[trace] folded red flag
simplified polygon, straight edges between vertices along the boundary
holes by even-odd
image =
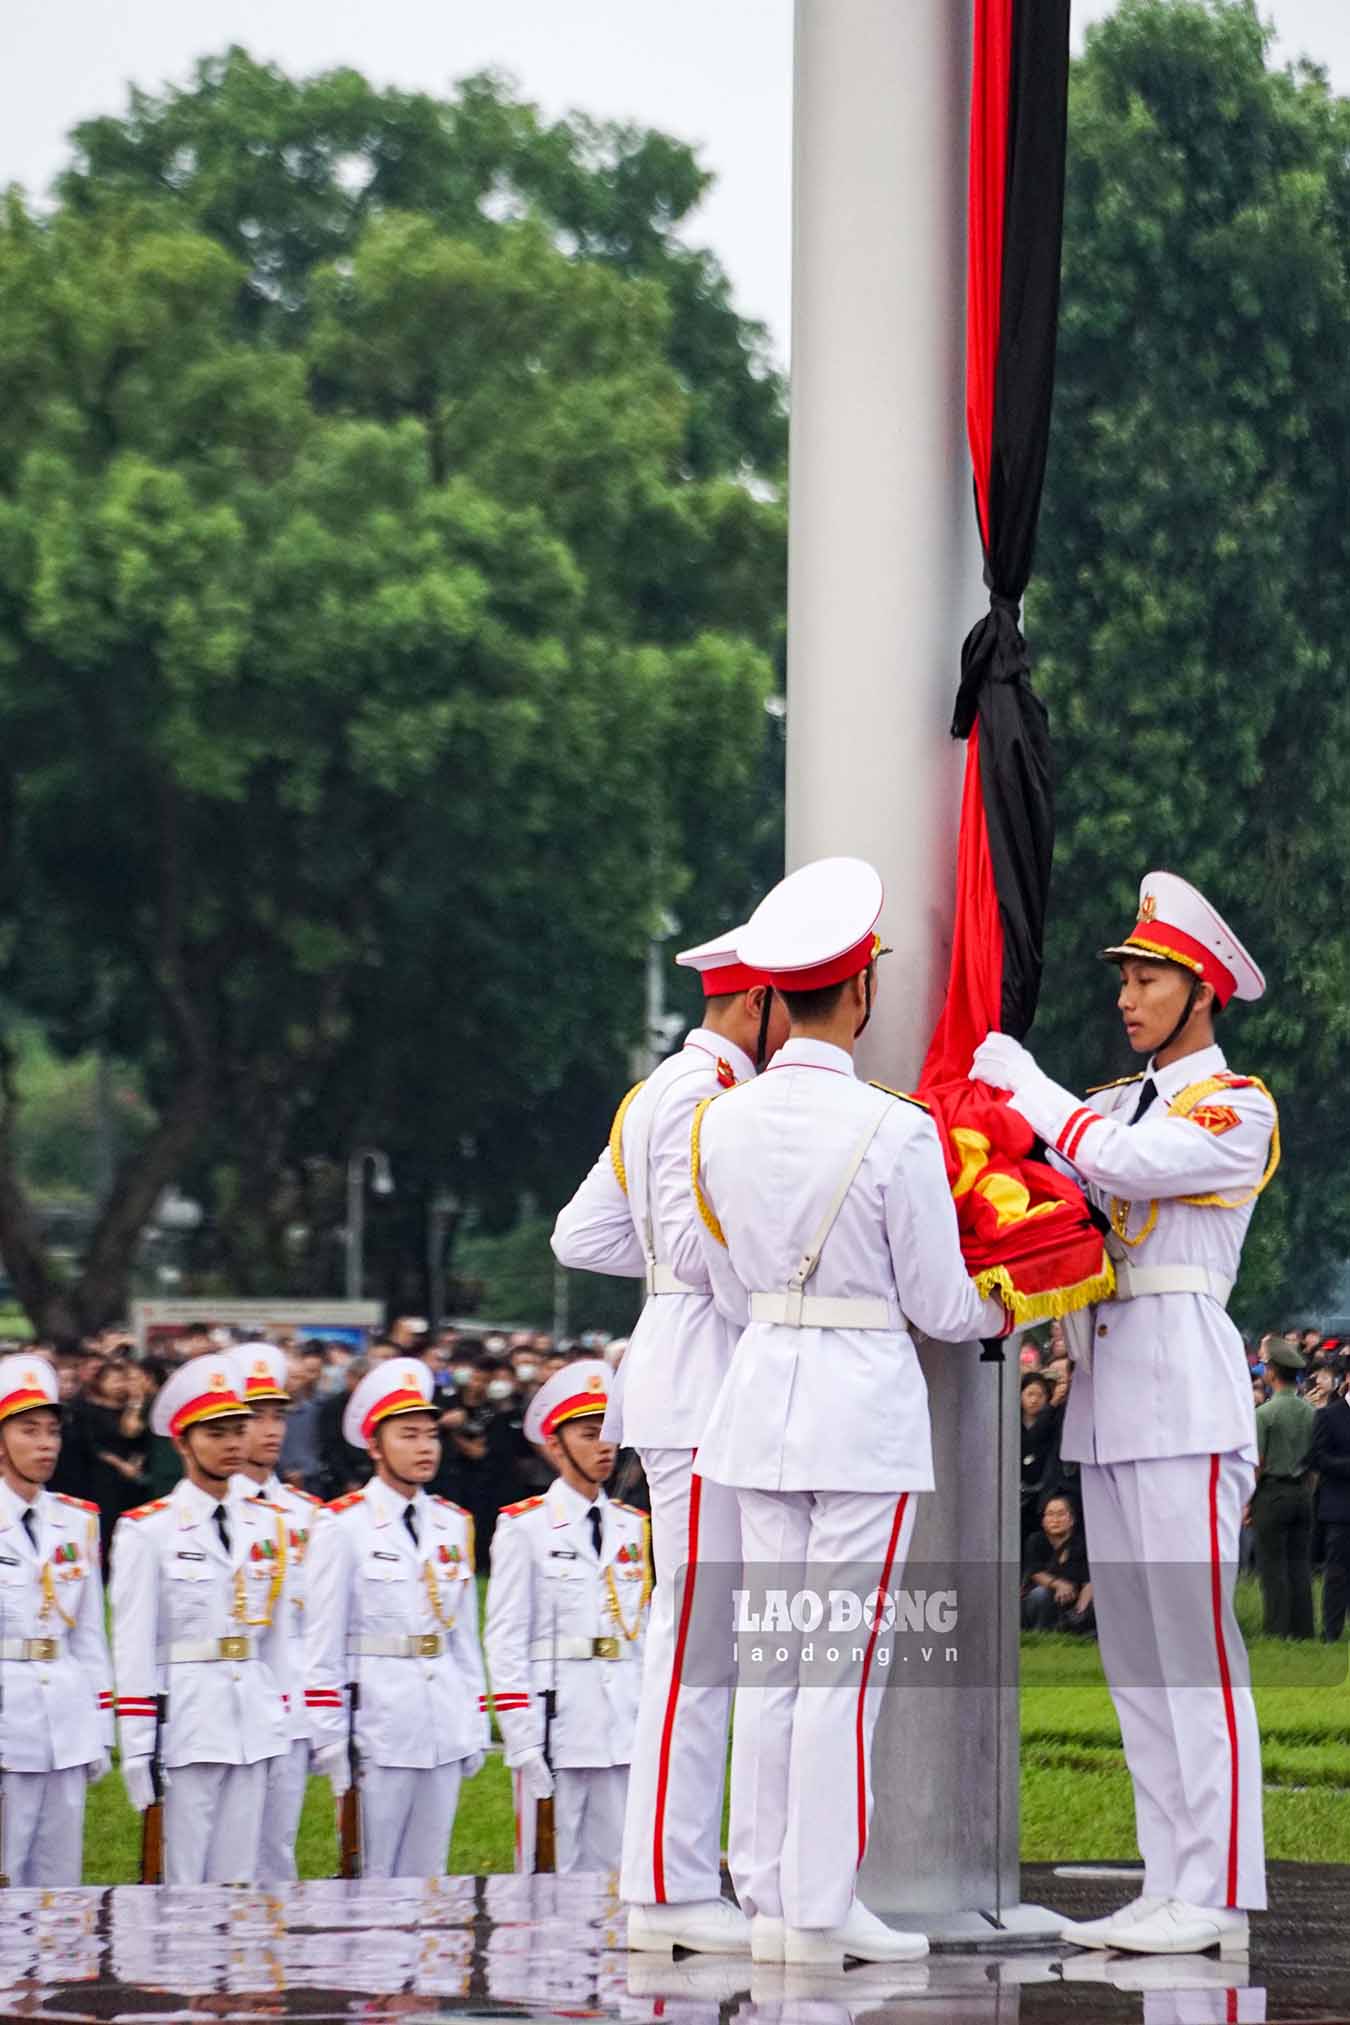
[[[1092,1217],[1080,1187],[1043,1160],[1032,1157],[1035,1135],[1028,1122],[985,1084],[959,1079],[927,1087],[921,1092],[938,1128],[957,1213],[963,1256],[981,1294],[998,1293],[1020,1326],[1070,1314],[1113,1293],[1114,1275],[1100,1229]]]

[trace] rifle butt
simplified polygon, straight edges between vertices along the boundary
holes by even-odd
[[[360,1879],[361,1874],[361,1852],[359,1795],[354,1782],[342,1796],[339,1805],[339,1877],[348,1880]]]
[[[553,1874],[556,1870],[555,1812],[554,1797],[550,1796],[536,1802],[535,1838],[534,1847],[535,1852],[533,1869],[535,1874]]]
[[[163,1801],[156,1798],[145,1810],[142,1823],[141,1868],[141,1883],[149,1885],[163,1884],[164,1880],[164,1846]]]

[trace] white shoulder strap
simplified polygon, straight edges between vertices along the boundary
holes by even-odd
[[[804,1297],[805,1287],[817,1269],[822,1252],[869,1148],[891,1106],[885,1102],[869,1120],[853,1151],[823,1218],[808,1248],[802,1255],[788,1283],[789,1322],[793,1320],[791,1311],[794,1303],[800,1304]]]

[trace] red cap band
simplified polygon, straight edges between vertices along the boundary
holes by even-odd
[[[879,940],[874,931],[870,929],[862,939],[845,952],[820,964],[797,970],[769,973],[775,989],[786,992],[810,992],[841,983],[865,970],[878,952]]]
[[[21,1388],[0,1399],[0,1422],[27,1411],[45,1407],[56,1409],[56,1404],[42,1389]]]
[[[1142,957],[1153,955],[1178,963],[1194,972],[1212,986],[1221,1006],[1226,1006],[1236,990],[1236,978],[1210,949],[1181,930],[1155,918],[1137,923],[1123,947],[1136,947]]]
[[[548,1414],[542,1426],[542,1433],[545,1438],[552,1434],[557,1426],[567,1420],[592,1414],[603,1414],[607,1405],[607,1395],[589,1391],[584,1393],[569,1396]]]
[[[415,1388],[405,1387],[382,1396],[366,1415],[361,1428],[362,1438],[368,1440],[375,1427],[388,1417],[412,1411],[419,1411],[434,1415],[435,1411],[431,1401]]]
[[[245,1416],[249,1410],[232,1391],[216,1389],[195,1397],[185,1402],[172,1417],[169,1424],[169,1435],[176,1438],[190,1426],[211,1419],[233,1416]]]
[[[701,972],[704,998],[741,993],[756,986],[768,985],[770,981],[768,974],[735,962]]]

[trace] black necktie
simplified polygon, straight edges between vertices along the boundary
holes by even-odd
[[[602,1530],[602,1515],[598,1505],[592,1505],[588,1512],[593,1550],[599,1560],[601,1552]]]
[[[419,1545],[414,1503],[410,1502],[406,1505],[403,1517],[403,1522],[412,1540],[415,1547]]]
[[[215,1506],[213,1516],[218,1536],[227,1556],[232,1553],[231,1542],[226,1517],[226,1506],[222,1503]]]
[[[21,1519],[23,1527],[35,1552],[37,1548],[36,1525],[35,1515],[32,1506],[30,1505],[24,1508]]]
[[[1152,1076],[1147,1076],[1143,1082],[1135,1109],[1128,1122],[1131,1127],[1137,1123],[1152,1104],[1157,1095],[1157,1086]]]

